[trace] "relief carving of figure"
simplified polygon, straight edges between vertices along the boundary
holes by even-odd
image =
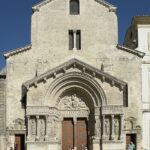
[[[105,134],[108,135],[110,134],[110,124],[109,119],[106,119],[105,122]]]
[[[100,137],[101,135],[101,125],[100,120],[96,120],[95,131],[96,131],[95,134],[96,137]]]
[[[119,123],[118,119],[114,119],[114,131],[115,135],[119,135]]]
[[[87,108],[86,104],[79,98],[78,98],[76,94],[71,95],[73,96],[66,96],[61,99],[59,105],[60,108],[65,109],[82,109]]]
[[[36,123],[35,119],[31,119],[30,124],[31,122],[31,135],[36,135]]]
[[[45,136],[45,120],[44,119],[40,119],[40,134],[42,137]]]
[[[50,138],[56,138],[58,129],[57,124],[57,120],[54,118],[49,118],[48,121],[48,127],[49,131],[48,134]]]

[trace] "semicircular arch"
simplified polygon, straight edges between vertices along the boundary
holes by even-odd
[[[73,73],[67,73],[64,75],[62,75],[55,79],[50,85],[46,93],[45,98],[45,103],[49,101],[49,99],[53,100],[54,103],[56,103],[59,99],[63,93],[69,90],[74,88],[75,89],[79,89],[88,95],[92,101],[94,107],[99,107],[102,105],[106,105],[107,103],[106,97],[104,92],[102,88],[96,80],[95,80],[90,76],[89,75],[75,72],[71,72]]]

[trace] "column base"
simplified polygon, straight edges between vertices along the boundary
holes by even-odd
[[[119,138],[119,140],[123,140],[123,136],[121,135]]]
[[[111,135],[111,140],[114,140],[114,135]]]
[[[39,141],[39,137],[37,136],[36,135],[35,141]]]
[[[28,135],[27,137],[27,141],[30,141],[30,137]]]
[[[106,136],[104,135],[102,135],[102,140],[105,140],[106,138]]]
[[[44,139],[46,141],[48,141],[48,136],[46,135]]]

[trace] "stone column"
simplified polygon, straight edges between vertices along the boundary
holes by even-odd
[[[27,141],[31,140],[30,139],[31,130],[30,127],[30,116],[27,116],[27,125],[28,129],[27,134]]]
[[[49,140],[48,139],[48,115],[46,115],[45,118],[45,141]]]
[[[118,139],[123,140],[123,114],[121,114],[120,117],[120,138]]]
[[[74,128],[74,150],[77,150],[76,143],[76,128],[77,122],[77,118],[73,118]]]
[[[38,142],[39,138],[39,116],[36,116],[36,139]]]
[[[105,128],[105,115],[102,115],[102,119],[103,129],[103,133],[102,138],[104,141],[106,137]]]
[[[111,115],[111,140],[114,140],[114,115]]]
[[[74,45],[73,50],[77,50],[76,45],[76,32],[78,31],[74,30],[73,29],[73,33]]]

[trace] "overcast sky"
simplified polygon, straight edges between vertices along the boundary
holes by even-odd
[[[5,66],[5,61],[2,54],[7,51],[30,44],[30,29],[31,21],[30,23],[32,13],[31,6],[43,0],[0,0],[0,69]],[[127,29],[130,24],[132,17],[136,15],[150,15],[150,0],[106,0],[117,7],[118,22],[119,28],[119,39],[118,43],[122,44]]]

